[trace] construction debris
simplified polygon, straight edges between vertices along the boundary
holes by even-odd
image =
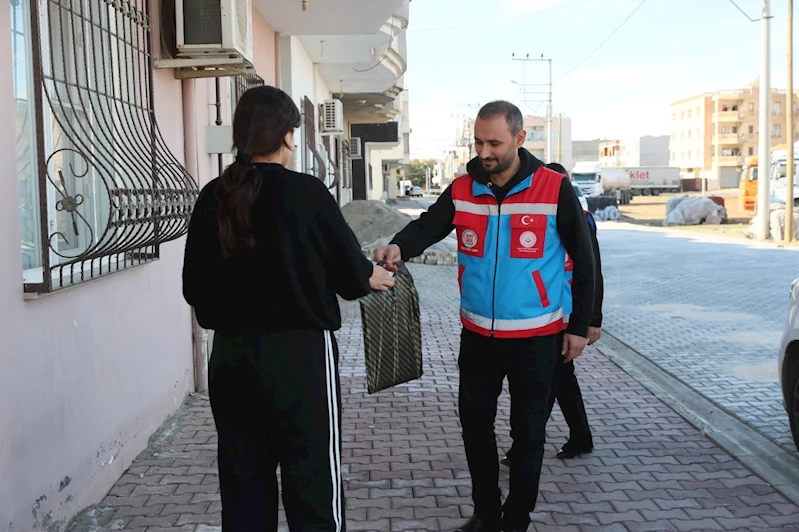
[[[359,242],[362,246],[370,244],[381,239],[391,239],[396,233],[401,231],[413,218],[380,201],[370,200],[355,200],[345,205],[342,210],[345,219],[354,232]]]

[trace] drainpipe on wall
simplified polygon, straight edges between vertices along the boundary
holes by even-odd
[[[280,54],[280,38],[281,36],[279,32],[275,32],[274,41],[275,53],[273,58],[275,67],[274,69],[275,73],[275,87],[282,88],[281,77]]]
[[[216,126],[221,126],[223,123],[222,118],[222,114],[221,106],[222,108],[220,85],[220,78],[215,76],[215,92],[216,120],[215,122]],[[218,175],[222,175],[224,169],[223,162],[223,154],[218,154]]]
[[[196,118],[196,107],[195,80],[187,79],[182,81],[184,146],[185,165],[188,173],[199,181],[198,154],[198,132]],[[208,392],[208,332],[198,324],[193,308],[191,313],[195,379],[195,392]],[[201,187],[203,183],[198,183]]]
[[[195,391],[202,393],[208,392],[208,362],[209,358],[208,347],[208,331],[200,326],[195,315],[194,309],[192,309],[192,325],[195,365]]]

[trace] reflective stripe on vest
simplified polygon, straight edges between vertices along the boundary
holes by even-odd
[[[559,194],[563,176],[542,167],[513,188],[499,205],[489,186],[478,183],[467,175],[459,177],[452,184],[452,195],[455,214],[453,221],[458,235],[459,277],[461,292],[461,320],[465,328],[486,336],[513,338],[542,336],[561,332],[563,325],[563,295],[565,253],[558,233],[556,220]]]

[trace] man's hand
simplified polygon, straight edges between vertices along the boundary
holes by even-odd
[[[369,283],[372,289],[378,291],[388,291],[395,283],[394,277],[382,266],[374,265],[373,273],[369,280]]]
[[[588,340],[587,345],[592,345],[598,341],[601,337],[601,327],[588,327]]]
[[[374,254],[374,261],[377,262],[386,261],[382,268],[395,273],[397,269],[396,263],[401,262],[401,250],[399,246],[395,244],[391,244],[386,246],[382,246],[375,249]]]
[[[565,362],[568,363],[581,355],[586,344],[587,339],[582,337],[567,333],[564,336],[562,351],[562,355],[566,358]]]

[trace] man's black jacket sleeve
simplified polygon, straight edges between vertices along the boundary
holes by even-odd
[[[601,258],[598,241],[595,229],[590,228],[590,232],[593,246],[595,267],[596,271],[596,282],[593,316],[589,326],[601,328],[602,324],[602,307],[604,295],[604,281],[601,266]]]
[[[568,327],[565,332],[586,338],[588,327],[592,320],[594,312],[595,289],[596,281],[594,251],[592,243],[591,232],[585,214],[569,179],[565,176],[562,181],[559,197],[557,215],[557,229],[563,244],[573,263],[573,277],[572,286],[573,308]]]
[[[420,215],[419,219],[413,221],[394,237],[391,243],[400,246],[403,261],[419,256],[430,246],[442,240],[454,230],[453,222],[455,210],[450,186],[441,194],[436,202],[425,212]]]

